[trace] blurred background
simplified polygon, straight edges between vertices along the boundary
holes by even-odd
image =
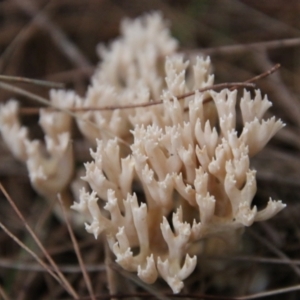
[[[246,231],[243,245],[236,257],[218,258],[214,262],[220,270],[212,274],[200,270],[186,281],[186,289],[182,292],[190,295],[211,294],[230,297],[298,285],[300,273],[300,120],[300,1],[218,0],[114,0],[9,0],[0,1],[0,74],[14,76],[41,79],[59,82],[83,95],[99,59],[96,54],[96,46],[100,43],[107,44],[119,35],[120,22],[125,18],[133,18],[158,9],[169,22],[171,33],[179,40],[180,50],[187,58],[197,55],[211,56],[217,83],[244,81],[267,71],[279,62],[282,66],[277,72],[255,83],[273,101],[272,113],[286,122],[286,127],[280,131],[263,152],[253,159],[253,168],[257,169],[258,191],[255,201],[258,205],[265,203],[269,196],[287,203],[288,207],[271,221],[255,225]],[[44,202],[40,201],[30,185],[25,166],[14,159],[0,139],[0,180],[28,221],[37,231],[41,240],[62,268],[83,299],[89,299],[73,250],[66,227],[51,215],[51,211]],[[68,299],[68,295],[34,261],[18,246],[1,230],[0,235],[0,298],[7,299]],[[108,295],[107,278],[109,272],[103,263],[106,253],[93,237],[78,233],[78,238],[88,266],[98,266],[90,269],[93,284],[97,295]],[[40,253],[1,193],[0,221],[31,248]],[[115,272],[124,282],[124,293],[144,293],[140,299],[152,292],[138,285],[130,276]],[[0,103],[14,97],[20,100],[22,107],[39,107],[38,103],[10,91],[0,90]],[[23,123],[30,127],[32,137],[42,138],[42,132],[37,124],[39,116],[23,114],[21,118]],[[79,162],[89,160],[88,150],[83,147],[75,130],[74,135],[74,146]],[[38,95],[48,97],[48,89],[32,84],[12,83]],[[280,294],[275,291],[268,299],[299,299],[300,293],[296,291]],[[159,282],[151,288],[163,295],[169,291],[164,283]],[[72,272],[66,265],[74,267]]]

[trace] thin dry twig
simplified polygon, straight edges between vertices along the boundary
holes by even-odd
[[[31,35],[34,30],[38,26],[32,21],[36,18],[34,17],[31,22],[21,28],[21,29],[16,36],[14,36],[13,40],[10,42],[2,53],[0,57],[0,72],[2,72],[7,64],[8,61],[13,52],[19,47],[21,46],[22,42],[25,42]],[[41,12],[47,8],[49,3],[42,8],[40,12]]]
[[[250,79],[245,81],[245,83],[249,83],[257,81],[263,78],[267,77],[277,71],[281,66],[278,62],[277,64],[270,68],[266,71]]]
[[[276,31],[280,30],[284,30],[284,31],[297,36],[300,34],[300,30],[292,25],[282,20],[279,20],[275,15],[271,16],[267,13],[258,9],[257,9],[248,2],[248,3],[237,0],[224,0],[221,2],[224,2],[226,6],[227,5],[235,5],[235,9],[237,9],[238,13],[247,13],[251,18],[255,18],[260,24],[260,28],[268,29],[271,28]],[[282,4],[286,3],[283,0]]]
[[[62,282],[56,274],[50,269],[48,265],[43,262],[34,252],[30,249],[20,240],[11,232],[7,229],[5,225],[3,225],[0,221],[0,226],[3,231],[12,239],[22,248],[32,256],[48,273],[56,280],[61,284],[62,284]]]
[[[24,77],[12,76],[4,75],[0,75],[0,80],[5,81],[16,82],[33,84],[36,85],[49,88],[49,87],[54,88],[64,88],[66,84],[62,83],[49,81],[34,79]]]
[[[49,74],[45,77],[47,80],[56,81],[61,81],[65,82],[74,81],[81,79],[81,80],[86,79],[90,79],[90,78],[93,74],[95,70],[95,67],[94,67],[90,66],[92,67],[80,68],[76,68],[65,71],[58,72],[53,74]]]
[[[197,90],[197,91],[202,92],[222,88],[230,88],[232,91],[238,87],[249,87],[253,88],[255,86],[247,84],[257,81],[270,75],[277,71],[281,67],[280,63],[275,65],[266,71],[260,74],[249,79],[242,83],[227,83],[217,84]],[[80,111],[103,111],[121,109],[130,109],[135,108],[146,107],[154,105],[162,104],[164,102],[161,100],[155,100],[153,101],[139,104],[135,104],[120,106],[116,106],[94,107],[87,107],[69,108],[69,110],[73,112]],[[21,108],[20,111],[21,114],[35,114],[39,113],[39,108],[32,108]],[[196,91],[191,92],[177,96],[177,100],[181,100],[187,97],[194,95]],[[207,98],[202,102],[206,103],[212,100],[211,98]],[[56,109],[61,110],[61,108],[57,108],[53,106]]]
[[[277,258],[263,257],[244,255],[240,255],[236,256],[219,256],[205,257],[206,260],[213,260],[211,261],[218,260],[223,260],[228,261],[226,260],[234,261],[253,262],[255,262],[265,264],[276,264],[289,265],[291,264],[300,266],[300,260],[298,259],[294,260],[296,259]],[[0,259],[0,263],[1,265],[1,261]]]
[[[61,51],[78,67],[83,68],[90,67],[91,63],[88,60],[76,46],[75,44],[70,41],[62,30],[55,24],[50,20],[46,14],[38,10],[32,2],[28,0],[14,0],[15,3],[27,14],[33,18],[32,22],[36,24],[50,33],[52,39]]]
[[[219,296],[200,294],[191,294],[185,293],[179,294],[175,294],[163,293],[164,297],[171,297],[167,299],[197,299],[218,300],[237,300],[238,298],[233,297]],[[136,292],[138,293],[125,293],[113,295],[98,295],[97,294],[96,299],[103,300],[109,299],[108,300],[115,298],[116,299],[127,299],[125,298],[133,299],[134,297],[138,297],[142,299],[149,299],[147,298],[153,299],[157,299],[152,294],[146,293]],[[89,298],[85,297],[81,298],[79,299],[81,300],[89,300]]]
[[[253,256],[243,255],[237,256],[223,256],[205,257],[206,260],[223,260],[228,261],[228,260],[232,261],[253,262],[264,264],[289,265],[292,263],[294,265],[300,266],[300,260],[298,259],[274,258]],[[1,258],[0,261],[0,267],[2,268],[13,269],[23,271],[47,272],[44,268],[38,265],[31,262],[23,262]],[[81,268],[80,266],[59,264],[59,268],[62,272],[67,273],[78,273],[82,272]],[[106,266],[102,264],[85,264],[85,268],[87,272],[102,272],[106,271]],[[49,269],[52,270],[54,269],[48,265]]]
[[[288,39],[284,39],[269,41],[260,42],[244,44],[230,45],[208,48],[202,48],[198,50],[189,50],[185,51],[188,55],[195,56],[199,55],[199,53],[207,55],[215,55],[219,54],[226,55],[231,55],[243,52],[245,52],[267,50],[282,48],[291,47],[296,47],[300,45],[300,38],[290,38]]]
[[[0,261],[0,267],[2,268],[13,269],[23,271],[46,272],[48,271],[39,265],[32,262],[23,262],[7,259],[1,258]],[[59,268],[62,272],[67,273],[78,273],[82,272],[81,267],[76,265],[72,265],[58,264]],[[102,272],[106,271],[106,267],[102,264],[85,264],[85,269],[89,272]],[[50,270],[54,270],[52,266],[48,266]]]
[[[292,260],[290,260],[288,256],[285,254],[279,249],[274,245],[264,238],[262,237],[258,234],[253,231],[254,230],[249,229],[248,231],[253,238],[254,238],[269,249],[271,251],[275,254],[283,259],[288,261],[290,262],[289,265],[298,276],[300,277],[300,268],[295,265]]]
[[[22,28],[20,31],[14,38],[11,42],[5,49],[1,54],[0,59],[0,72],[3,72],[6,66],[10,56],[11,56],[13,52],[17,47],[18,46],[20,46],[21,42],[27,39],[27,38],[30,34],[32,32],[33,24],[29,24],[28,26]]]
[[[290,120],[299,127],[300,125],[300,106],[296,105],[297,101],[296,97],[292,94],[290,90],[288,90],[284,83],[281,79],[279,73],[276,73],[268,83],[277,96],[274,100],[279,99],[284,99],[284,101],[280,100],[278,101],[277,105],[283,109],[286,113]],[[256,62],[258,67],[262,69],[270,68],[272,64],[266,52],[261,51],[263,52],[255,53],[254,58]]]
[[[78,299],[79,297],[76,292],[65,277],[56,264],[40,241],[39,239],[29,225],[20,211],[3,186],[1,182],[0,184],[0,189],[19,218],[22,222],[26,229],[34,240],[44,255],[52,266],[53,267],[65,288],[74,299]]]
[[[96,299],[94,293],[91,282],[84,263],[82,257],[77,241],[72,228],[71,227],[68,217],[66,213],[66,209],[65,208],[60,194],[58,194],[58,199],[63,212],[63,213],[66,223],[72,242],[78,261],[84,278],[86,285],[87,288],[91,299],[94,300]]]
[[[73,112],[96,111],[110,111],[118,109],[124,110],[125,109],[142,108],[157,105],[163,104],[164,100],[156,100],[137,104],[121,105],[117,105],[101,107],[83,107],[69,108],[68,111]],[[229,88],[246,87],[253,88],[256,86],[252,83],[248,82],[243,83],[238,82],[234,83],[225,83],[217,84],[207,87],[190,92],[182,95],[176,96],[176,100],[182,100],[193,95],[197,92],[204,92],[209,90],[213,90],[225,88]],[[26,114],[35,114],[39,112],[39,108],[22,108],[19,113]],[[63,109],[49,103],[46,104],[44,100],[43,103],[57,110],[63,111]],[[206,99],[205,98],[204,103],[211,101]],[[170,99],[171,102],[174,99]],[[1,89],[1,82],[0,87]],[[74,115],[77,117],[79,116]]]
[[[235,298],[237,300],[246,300],[259,299],[271,296],[276,295],[293,292],[298,291],[300,290],[300,285],[295,285],[293,286],[283,288],[275,289],[274,289],[270,291],[267,291],[254,294]]]

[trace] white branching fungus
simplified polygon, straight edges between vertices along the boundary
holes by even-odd
[[[25,142],[28,140],[28,130],[20,124],[18,117],[19,105],[16,100],[10,100],[9,102],[0,106],[0,130],[5,143],[16,158],[22,161],[26,161],[27,158]]]
[[[39,122],[46,136],[50,137],[55,140],[59,134],[66,132],[70,132],[71,126],[71,116],[63,112],[47,110],[48,109],[40,109],[40,117]],[[50,92],[50,102],[55,105],[64,109],[68,108],[72,108],[75,104],[77,97],[73,91],[55,90],[51,89]]]
[[[78,98],[77,107],[102,107],[116,105],[120,105],[144,103],[148,102],[152,99],[159,99],[162,88],[165,87],[163,78],[164,74],[164,60],[166,56],[174,54],[177,47],[177,41],[171,37],[169,30],[160,13],[152,13],[142,18],[138,18],[134,20],[125,20],[121,25],[122,37],[116,40],[108,47],[101,45],[98,48],[98,54],[102,60],[91,80],[91,84],[84,98]],[[151,124],[156,121],[163,125],[160,116],[163,112],[159,105],[150,109],[154,112],[149,113],[143,109],[120,110],[116,109],[112,111],[89,111],[81,114],[82,118],[77,120],[79,127],[83,134],[93,143],[99,138],[106,140],[114,135],[127,140],[132,125],[139,124]],[[85,119],[97,124],[97,128],[84,121]]]
[[[57,193],[62,192],[68,185],[72,177],[74,168],[73,153],[70,140],[71,120],[70,116],[64,113],[57,111],[47,111],[44,109],[40,109],[40,124],[45,134],[45,147],[40,141],[36,140],[31,141],[28,136],[28,129],[20,124],[18,117],[19,109],[18,103],[14,100],[10,100],[4,105],[0,107],[0,129],[5,142],[16,158],[26,163],[30,179],[32,184],[38,193],[49,199],[53,200]],[[75,101],[75,93],[71,91],[53,91],[50,92],[50,101],[57,106],[64,108],[73,106]]]
[[[249,92],[245,91],[240,106],[244,127],[239,135],[236,130],[237,92],[225,89],[219,92],[198,93],[180,101],[175,97],[191,90],[187,87],[186,69],[188,64],[178,57],[169,57],[166,62],[166,82],[167,86],[162,95],[163,103],[161,107],[163,113],[159,122],[154,121],[146,126],[138,123],[132,131],[133,138],[130,155],[122,159],[117,140],[97,141],[97,150],[91,153],[94,160],[86,165],[86,175],[83,179],[89,183],[93,191],[89,194],[83,190],[80,202],[73,205],[74,210],[89,212],[89,221],[86,225],[87,231],[97,236],[102,232],[106,232],[110,247],[116,256],[116,262],[129,271],[135,271],[142,280],[151,284],[159,274],[170,286],[175,294],[183,288],[183,280],[193,272],[198,258],[189,254],[190,244],[212,238],[218,238],[227,241],[235,240],[245,226],[250,226],[253,222],[265,220],[273,216],[286,206],[280,201],[270,200],[265,209],[259,211],[252,203],[256,190],[255,170],[250,169],[250,157],[262,149],[268,141],[283,125],[281,121],[274,118],[263,120],[263,115],[272,104],[257,91],[253,101]],[[209,60],[198,59],[194,67],[194,79],[203,80],[194,86],[202,87],[213,83],[213,77],[209,75]],[[104,209],[110,213],[110,217],[106,217],[97,205],[97,201],[107,201]],[[142,191],[143,195],[138,200],[135,191]],[[149,107],[147,113],[157,113]],[[210,103],[206,103],[208,97],[212,97]]]
[[[72,148],[70,144],[70,136],[68,132],[65,132],[60,134],[54,139],[48,136],[45,136],[46,147],[49,157],[45,157],[43,154],[42,146],[39,141],[27,141],[26,144],[28,158],[26,162],[32,184],[39,193],[47,198],[50,198],[63,191],[70,181],[73,171],[73,155]]]
[[[81,108],[145,103],[160,99],[164,102],[159,105],[122,110],[118,109],[107,111],[86,111],[78,113],[77,124],[83,135],[97,146],[91,153],[93,160],[85,164],[86,173],[83,179],[90,185],[92,192],[83,187],[72,207],[84,217],[86,230],[97,238],[102,233],[106,234],[109,245],[116,257],[116,262],[126,270],[135,272],[146,283],[154,283],[159,275],[168,283],[175,294],[183,288],[183,281],[196,269],[197,257],[191,250],[191,244],[201,243],[204,250],[207,241],[218,239],[228,242],[236,241],[244,227],[271,218],[286,206],[282,202],[270,199],[265,208],[259,211],[252,201],[256,192],[256,172],[250,168],[250,158],[262,149],[277,131],[283,127],[283,123],[273,117],[267,120],[262,118],[272,104],[257,90],[253,100],[249,92],[245,91],[237,110],[237,92],[225,89],[219,92],[211,91],[202,92],[198,91],[182,100],[181,95],[213,84],[215,78],[210,72],[211,68],[210,59],[198,58],[192,66],[175,52],[177,43],[170,35],[165,23],[159,13],[154,13],[132,21],[127,20],[122,25],[123,36],[106,48],[102,46],[98,49],[102,60],[95,73],[85,96],[81,98],[72,92],[54,91],[50,95],[55,104],[67,108],[74,107]],[[46,148],[50,158],[43,156],[40,142],[28,140],[26,128],[21,127],[17,117],[18,103],[10,101],[0,109],[0,121],[3,138],[16,157],[26,162],[33,185],[42,195],[57,193],[67,186],[73,173],[73,156],[70,144],[70,117],[59,111],[41,111],[40,123],[45,133]],[[237,131],[237,115],[239,111],[243,122],[241,130]],[[120,139],[126,140],[129,149],[124,149],[124,144],[119,144]],[[187,76],[188,67],[191,75]]]

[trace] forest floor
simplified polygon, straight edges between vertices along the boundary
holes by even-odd
[[[287,2],[282,0],[267,1],[251,0],[188,0],[184,1],[142,0],[50,0],[0,0],[0,74],[59,82],[83,96],[98,60],[95,49],[98,43],[108,43],[119,35],[119,26],[122,19],[137,17],[147,12],[159,10],[170,23],[171,33],[179,40],[180,51],[188,57],[195,54],[210,56],[213,63],[216,83],[241,82],[267,71],[278,63],[282,66],[274,73],[256,82],[256,86],[264,92],[273,103],[271,111],[286,124],[262,152],[253,159],[252,166],[257,170],[258,192],[255,198],[255,204],[266,203],[269,197],[282,200],[288,206],[270,221],[256,224],[245,230],[242,247],[234,255],[203,258],[203,268],[199,267],[187,281],[180,297],[187,299],[234,299],[252,294],[252,299],[300,299],[300,59],[300,2],[296,0]],[[2,140],[0,140],[0,181],[3,186],[27,222],[72,286],[80,299],[91,299],[65,222],[58,220],[47,202],[43,201],[31,187],[25,165],[17,161],[10,153]],[[4,231],[0,229],[0,299],[73,299],[65,287],[53,279],[50,274]],[[84,232],[83,228],[75,232],[86,269],[90,277],[95,299],[110,299],[110,288],[116,280],[124,286],[113,299],[175,299],[167,285],[160,280],[147,288],[138,281],[136,275],[130,274],[117,267],[104,242]],[[4,195],[0,192],[0,222],[16,237],[41,258],[45,257]],[[1,104],[13,97],[20,100],[22,108],[39,107],[38,103],[13,91],[1,89],[0,98]],[[22,123],[30,127],[31,137],[42,139],[43,135],[38,125],[38,115],[22,114]],[[88,151],[81,142],[78,131],[74,130],[74,142],[78,165],[90,160]],[[39,96],[48,97],[49,88],[22,82],[9,82]],[[214,272],[208,272],[205,266],[208,261],[218,269]],[[73,47],[71,52],[67,44]]]

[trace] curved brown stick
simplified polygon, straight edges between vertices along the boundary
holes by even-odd
[[[238,87],[248,87],[253,88],[254,86],[252,83],[266,77],[270,75],[276,71],[280,68],[280,64],[277,64],[265,72],[258,75],[249,79],[244,82],[240,83],[224,83],[213,85],[212,86],[197,90],[197,91],[202,92],[209,90],[213,90],[223,88],[229,88],[232,90]],[[93,107],[68,108],[73,112],[82,111],[80,112],[89,111],[106,111],[118,109],[130,109],[134,108],[145,107],[162,104],[163,102],[162,100],[153,101],[139,104],[133,104],[121,106],[117,106]],[[21,108],[20,111],[21,114],[35,114],[39,113],[39,108],[28,107],[30,108]],[[196,91],[194,91],[175,97],[180,100],[190,96],[194,95]],[[211,101],[211,97],[204,100],[204,103]],[[52,107],[49,109],[58,109]]]

